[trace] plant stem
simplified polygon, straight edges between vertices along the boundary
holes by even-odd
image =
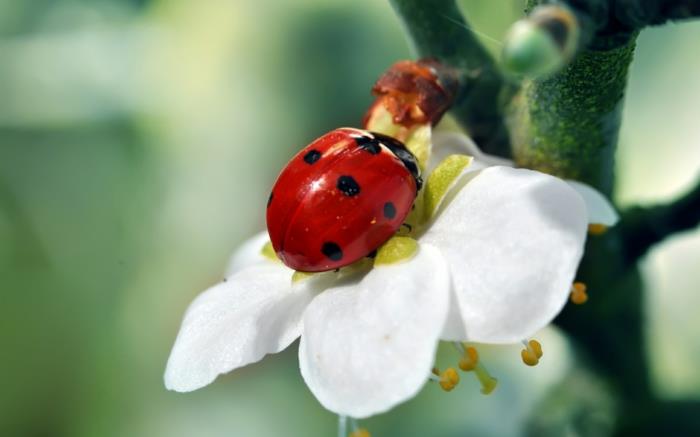
[[[649,248],[673,234],[695,228],[700,222],[700,179],[693,189],[685,195],[671,203],[642,208],[638,207],[625,212],[619,226],[621,231],[624,244],[623,246],[628,263],[632,264],[645,255]]]
[[[583,51],[564,69],[550,78],[525,82],[519,96],[514,99],[509,123],[514,155],[517,163],[521,166],[535,169],[565,178],[583,181],[610,195],[613,187],[614,156],[621,119],[622,101],[626,84],[628,67],[632,59],[635,40],[631,40],[627,45],[607,51]]]
[[[504,125],[500,104],[504,87],[504,81],[493,60],[471,31],[454,0],[389,0],[402,21],[417,56],[424,58],[435,58],[445,65],[456,68],[462,72],[462,85],[451,112],[481,147],[484,151],[503,156],[509,156],[510,151],[507,131]]]

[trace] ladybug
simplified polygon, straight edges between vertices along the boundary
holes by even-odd
[[[267,204],[267,226],[272,245],[279,259],[287,266],[297,271],[316,272],[336,269],[350,264],[366,256],[372,256],[374,251],[396,233],[411,210],[414,200],[422,184],[417,160],[400,141],[384,135],[353,128],[340,128],[327,133],[314,141],[295,156],[282,171],[274,185]]]

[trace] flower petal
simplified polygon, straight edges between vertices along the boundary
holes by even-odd
[[[262,253],[263,246],[269,241],[269,236],[267,231],[263,231],[243,242],[230,258],[226,271],[226,275],[229,276],[249,266],[265,261],[269,261]]]
[[[186,313],[166,367],[165,384],[168,389],[179,391],[191,391],[209,384],[220,374],[259,360],[266,354],[280,352],[299,336],[302,313],[315,294],[311,281],[301,281],[293,286],[291,282],[292,270],[275,263],[262,263],[244,269],[204,292],[193,301]]]
[[[421,245],[415,257],[406,262],[377,267],[370,271],[359,284],[331,288],[312,301],[304,316],[302,337],[299,349],[299,356],[301,372],[308,386],[324,407],[339,414],[362,418],[385,411],[415,395],[426,381],[431,370],[438,341],[447,313],[449,297],[449,278],[447,265],[437,249],[428,245]]]
[[[588,214],[588,223],[593,224],[601,224],[607,226],[613,226],[618,222],[619,216],[611,202],[601,193],[589,185],[576,181],[570,180],[565,181],[580,195],[585,202]]]
[[[438,246],[450,266],[454,290],[460,308],[465,330],[463,340],[496,343],[516,342],[531,335],[550,322],[566,302],[570,287],[583,251],[587,224],[585,206],[580,197],[562,180],[539,172],[505,167],[492,167],[483,170],[467,183],[446,206],[419,241]],[[455,335],[454,330],[449,330],[449,338]]]
[[[430,172],[449,155],[458,154],[465,154],[474,158],[474,160],[467,170],[472,171],[480,170],[487,167],[494,166],[503,166],[514,167],[513,161],[504,158],[483,153],[469,136],[458,132],[445,132],[433,131],[433,142],[432,153],[429,161],[428,168]]]

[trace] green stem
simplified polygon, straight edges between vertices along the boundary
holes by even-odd
[[[510,152],[507,130],[504,125],[501,110],[501,94],[504,89],[504,81],[493,60],[470,30],[462,14],[454,0],[389,0],[402,21],[417,56],[425,58],[435,58],[445,65],[456,68],[462,72],[462,84],[451,112],[482,148],[489,153],[508,156]]]
[[[624,213],[619,227],[622,234],[624,250],[628,263],[633,264],[647,252],[650,248],[670,235],[695,228],[700,222],[700,179],[693,189],[680,198],[670,203],[647,207],[634,208]]]
[[[611,193],[613,185],[613,161],[621,119],[622,101],[626,84],[628,67],[632,59],[635,40],[631,40],[627,45],[607,51],[583,51],[563,70],[550,78],[525,82],[519,96],[515,97],[509,123],[516,162],[521,166],[535,169],[566,178],[586,182],[607,194]]]
[[[700,1],[696,0],[617,0],[614,4],[614,10],[612,11],[616,19],[616,21],[629,28],[636,29],[640,29],[646,26],[663,24],[669,21],[693,19],[700,17]]]

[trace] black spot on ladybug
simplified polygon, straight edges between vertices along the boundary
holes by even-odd
[[[341,248],[336,243],[332,242],[325,242],[322,246],[321,250],[324,255],[328,258],[334,261],[338,261],[343,258],[343,254]]]
[[[343,194],[349,197],[352,197],[360,193],[360,187],[359,185],[352,176],[343,175],[338,178],[336,186]]]
[[[318,161],[321,157],[322,156],[320,152],[316,150],[311,150],[304,155],[303,159],[307,164],[311,165]]]
[[[356,137],[355,140],[359,147],[373,155],[379,154],[381,151],[381,147],[377,140],[373,138],[363,136],[361,137]]]
[[[268,199],[267,203],[267,207],[269,207],[273,199],[273,197],[274,193],[272,192],[271,192]]]
[[[385,217],[389,219],[393,219],[396,215],[396,209],[393,203],[391,202],[386,202],[383,207],[383,213]]]

